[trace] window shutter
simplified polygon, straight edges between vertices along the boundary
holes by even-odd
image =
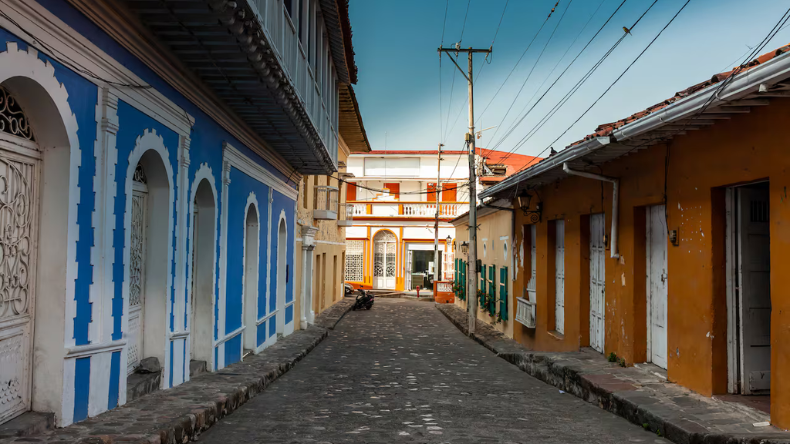
[[[496,312],[496,266],[492,265],[489,269],[489,289],[488,293],[490,298],[490,301],[488,305],[488,309],[491,316],[494,316]]]
[[[500,270],[500,306],[499,308],[500,312],[500,316],[503,321],[508,321],[508,298],[509,298],[507,290],[508,274],[508,267],[502,267]]]
[[[482,265],[481,274],[480,284],[478,290],[479,288],[479,294],[482,294],[479,298],[480,305],[481,307],[485,307],[485,299],[482,295],[486,292],[486,275],[487,267],[484,265]]]

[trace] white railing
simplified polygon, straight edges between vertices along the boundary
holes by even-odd
[[[314,210],[313,215],[315,219],[330,220],[337,220],[338,204],[338,188],[330,186],[317,186],[315,189]]]
[[[516,321],[528,328],[536,328],[536,307],[535,303],[534,303],[522,298],[517,298],[517,302]]]
[[[334,88],[334,82],[330,82],[330,90],[325,92],[311,69],[306,51],[302,47],[298,34],[298,27],[294,22],[281,0],[250,0],[250,4],[264,28],[267,39],[274,47],[275,52],[306,110],[314,127],[320,136],[335,164],[337,164],[338,136],[337,112],[328,113],[327,108],[337,109],[338,93]],[[316,33],[316,23],[311,23],[310,35]],[[331,55],[324,54],[322,60]],[[295,8],[301,6],[294,3]],[[318,48],[320,52],[325,48]],[[301,17],[307,17],[306,13]]]
[[[421,202],[411,202],[403,203],[394,201],[376,202],[373,201],[365,203],[355,203],[353,210],[355,216],[398,217],[435,217],[437,209],[436,203]],[[439,216],[443,218],[453,218],[461,215],[469,210],[469,203],[439,203]]]

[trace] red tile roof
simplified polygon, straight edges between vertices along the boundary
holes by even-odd
[[[512,153],[482,148],[476,148],[477,154],[486,159],[486,164],[493,165],[504,164],[506,168],[506,172],[505,176],[485,176],[480,178],[483,183],[493,183],[498,182],[528,166],[538,163],[542,159],[532,156]],[[403,156],[416,155],[438,155],[438,150],[374,150],[367,153],[360,153],[367,155],[399,155]],[[442,155],[466,155],[469,151],[455,150],[443,150]]]
[[[699,91],[716,84],[726,79],[734,72],[740,68],[735,66],[732,70],[714,75],[708,80],[704,81],[678,92],[672,97],[666,100],[618,121],[599,125],[594,132],[568,146],[574,146],[597,137],[603,137],[611,135],[615,130],[625,125],[647,116]],[[790,51],[790,43],[775,50],[762,55],[746,64],[740,69],[740,73],[744,72],[768,61],[778,56]]]

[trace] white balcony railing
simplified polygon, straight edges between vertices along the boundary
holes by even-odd
[[[330,186],[317,186],[315,189],[315,193],[313,217],[319,220],[337,220],[338,204],[338,188]]]
[[[341,204],[339,208],[338,219],[338,226],[348,227],[353,225],[354,209],[354,204]]]
[[[321,81],[317,80],[298,35],[298,29],[284,5],[282,0],[251,0],[250,3],[264,29],[267,39],[274,46],[275,52],[309,116],[315,129],[319,134],[335,164],[337,164],[338,141],[337,106],[339,101],[338,94],[333,82],[328,82],[329,88],[326,92]],[[320,60],[332,59],[324,48],[316,48],[324,53]],[[315,23],[311,23],[310,35],[316,33]]]
[[[353,203],[353,215],[358,216],[390,217],[399,218],[424,218],[435,217],[437,212],[437,204],[426,202],[398,202],[389,201],[385,202]],[[439,209],[439,216],[443,218],[454,218],[463,214],[469,210],[469,203],[452,202],[454,203],[440,203],[438,207]]]
[[[536,307],[535,303],[534,303],[522,298],[517,298],[517,302],[516,321],[528,328],[536,328]]]

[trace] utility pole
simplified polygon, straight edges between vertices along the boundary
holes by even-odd
[[[473,74],[473,53],[491,54],[492,49],[475,49],[471,48],[461,49],[458,43],[454,47],[437,49],[441,53],[446,53],[451,60],[468,81],[468,121],[469,127],[466,137],[469,153],[469,200],[470,206],[468,222],[469,232],[468,261],[475,271],[467,276],[467,288],[468,330],[470,336],[475,333],[475,329],[477,310],[477,275],[480,271],[477,266],[477,220],[476,183],[477,179],[476,164],[476,156],[474,126]],[[463,52],[467,53],[468,59],[468,73],[465,73],[456,60],[458,55]],[[455,53],[455,59],[451,54]]]
[[[434,252],[434,298],[436,295],[436,286],[435,282],[443,279],[439,274],[439,258],[440,256],[438,246],[438,233],[439,225],[440,203],[441,181],[440,170],[441,160],[441,154],[443,143],[438,143],[437,169],[436,198],[436,209],[434,231],[435,231]]]

